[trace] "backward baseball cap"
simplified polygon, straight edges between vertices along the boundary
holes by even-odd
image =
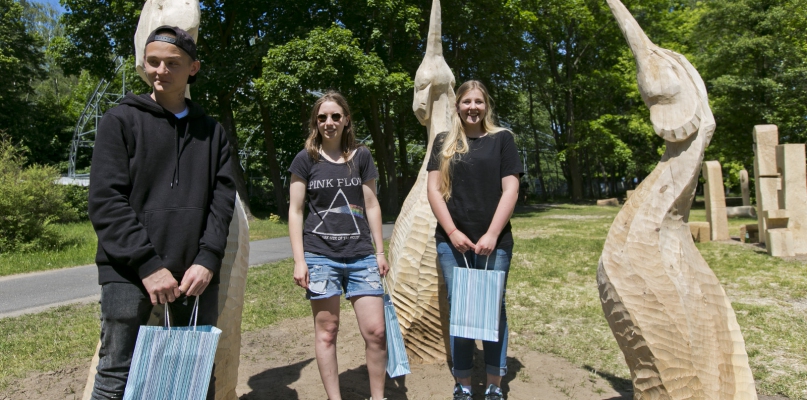
[[[191,57],[194,61],[198,60],[196,44],[190,34],[184,30],[175,26],[164,25],[153,30],[146,40],[145,46],[154,41],[159,41],[173,44],[182,50]],[[194,83],[196,80],[196,76],[194,75],[188,78],[188,84]],[[174,37],[163,35],[163,33],[173,33]]]

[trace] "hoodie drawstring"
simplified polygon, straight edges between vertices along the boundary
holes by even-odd
[[[178,123],[175,127],[175,155],[176,153],[175,162],[175,168],[173,173],[172,180],[170,187],[173,188],[179,184],[179,161],[182,150],[180,146],[180,140],[178,128]],[[183,138],[183,148],[186,140],[187,141],[189,133],[190,119],[185,124],[185,130]]]

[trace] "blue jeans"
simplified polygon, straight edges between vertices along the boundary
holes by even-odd
[[[352,257],[338,257],[334,258],[308,252],[304,253],[306,263],[309,269],[309,289],[306,295],[309,300],[318,300],[341,295],[344,291],[346,299],[356,296],[382,296],[384,292],[375,255]]]
[[[453,270],[456,266],[465,268],[464,256],[467,260],[470,268],[484,269],[487,261],[487,268],[491,270],[504,271],[506,275],[505,280],[505,292],[502,299],[498,342],[483,341],[484,358],[486,366],[486,373],[492,375],[505,376],[507,372],[506,359],[508,338],[509,334],[508,329],[505,301],[507,276],[512,256],[512,245],[505,248],[498,248],[488,257],[476,255],[473,251],[468,251],[464,255],[455,249],[451,243],[438,241],[436,247],[439,262],[447,286],[448,302],[450,308]],[[465,338],[450,336],[450,344],[453,363],[452,374],[457,378],[466,378],[471,376],[473,365],[473,352],[475,348],[474,340]]]
[[[146,325],[150,317],[152,306],[149,295],[143,288],[131,283],[119,283],[113,282],[102,285],[101,300],[101,344],[92,400],[122,399],[130,368],[134,349],[140,325]],[[197,325],[215,325],[217,321],[219,284],[207,286],[199,300],[199,312]],[[172,326],[188,325],[195,299],[184,297],[170,304]],[[212,376],[207,399],[215,399],[214,380]]]

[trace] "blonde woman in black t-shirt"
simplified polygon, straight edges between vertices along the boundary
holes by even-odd
[[[519,180],[523,170],[511,132],[495,125],[490,97],[484,85],[478,81],[468,81],[457,89],[456,111],[450,131],[435,138],[428,166],[428,199],[439,223],[435,233],[439,261],[448,289],[450,306],[452,300],[450,295],[454,266],[465,266],[466,259],[471,268],[486,268],[508,272],[512,255],[513,242],[509,220],[518,198]],[[504,397],[500,389],[502,377],[507,373],[506,359],[508,335],[504,296],[502,300],[498,342],[483,341],[487,379],[485,400],[500,400]],[[450,341],[453,364],[452,373],[455,377],[454,400],[471,400],[474,340],[451,336]]]
[[[346,99],[337,92],[328,92],[317,101],[312,110],[305,149],[298,153],[289,169],[291,173],[289,231],[295,265],[293,274],[295,283],[305,289],[312,308],[315,326],[315,351],[318,368],[329,400],[340,400],[336,347],[340,310],[340,297],[343,292],[353,305],[361,333],[365,341],[366,357],[372,399],[383,400],[387,354],[381,278],[389,269],[383,250],[381,214],[375,191],[378,174],[368,148],[356,144],[349,108]],[[303,209],[306,199],[309,205],[309,215],[303,221]]]

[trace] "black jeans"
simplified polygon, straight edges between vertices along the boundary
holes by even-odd
[[[147,324],[152,308],[149,296],[145,289],[131,283],[107,283],[102,286],[101,303],[101,345],[94,388],[91,400],[122,399],[132,360],[132,356],[140,326]],[[219,285],[209,285],[199,299],[198,325],[215,325],[217,321]],[[195,299],[183,297],[170,304],[171,326],[188,326]],[[214,379],[212,376],[207,399],[215,399]]]

